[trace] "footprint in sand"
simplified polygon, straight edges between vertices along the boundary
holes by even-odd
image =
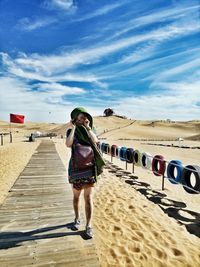
[[[140,252],[140,248],[138,247],[133,247],[132,250],[133,252],[138,253]]]
[[[159,232],[153,231],[152,232],[155,237],[157,237],[161,234]]]
[[[122,230],[121,227],[115,226],[113,228],[114,231],[121,231]]]
[[[131,224],[130,226],[132,230],[138,229],[137,228],[137,226],[135,224]]]
[[[143,253],[143,254],[139,257],[141,258],[142,255],[142,257],[145,261],[146,259],[147,261],[148,257],[147,255]]]
[[[118,258],[119,254],[118,256],[115,250],[111,248],[110,251],[110,253],[114,259]]]
[[[165,252],[158,249],[156,249],[157,256],[160,258],[162,258],[166,259],[167,258],[167,254]]]
[[[175,256],[180,256],[184,254],[179,250],[175,248],[171,248],[172,251]]]
[[[142,238],[144,238],[144,237],[143,233],[139,231],[135,231],[138,236]]]
[[[131,239],[137,242],[139,242],[140,241],[138,237],[132,236]]]
[[[105,211],[107,215],[111,215],[112,213],[112,211],[108,208],[106,208]]]
[[[133,266],[133,262],[130,258],[126,257],[126,259],[125,259],[127,264],[132,264],[128,266]]]
[[[128,252],[125,248],[125,247],[120,246],[119,248],[119,252],[123,255],[127,255],[128,253]]]

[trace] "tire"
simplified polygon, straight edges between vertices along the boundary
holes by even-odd
[[[129,163],[133,163],[134,161],[134,149],[132,148],[127,148],[125,157],[128,164]]]
[[[109,148],[110,146],[107,142],[104,146],[104,152],[105,154],[109,154]]]
[[[104,147],[105,143],[101,143],[101,152],[104,153]]]
[[[111,148],[110,144],[107,144],[107,151],[106,151],[109,156],[111,152]]]
[[[125,147],[121,147],[120,152],[119,151],[120,156],[119,157],[121,161],[126,161],[125,155],[126,153],[127,148]]]
[[[182,178],[183,168],[184,168],[181,161],[177,160],[174,160],[170,161],[167,167],[167,177],[172,184],[176,184],[180,183]],[[175,178],[174,171],[176,167],[177,171],[177,175]]]
[[[120,148],[122,147],[118,146],[116,148],[116,158],[120,158]]]
[[[146,152],[145,152],[141,154],[140,162],[140,166],[141,164],[142,168],[147,169],[151,169],[152,165],[152,161],[153,157],[150,153]]]
[[[136,166],[140,166],[140,163],[141,159],[140,161],[141,155],[141,154],[139,150],[135,150],[134,153],[134,163]]]
[[[198,194],[196,193],[199,192],[200,192],[200,167],[196,165],[188,165],[184,167],[182,177],[182,181],[183,187],[185,191],[191,194]],[[194,173],[195,179],[195,184],[193,187],[190,180],[190,178],[192,173]],[[195,193],[192,189],[194,189],[196,191]],[[184,185],[189,186],[187,187],[185,187]],[[189,187],[191,188],[190,190],[188,187]]]
[[[155,176],[160,176],[164,175],[166,167],[166,163],[164,157],[161,155],[158,155],[154,156],[154,157],[152,161],[152,170]],[[158,169],[158,162],[160,166]]]
[[[116,146],[115,144],[111,146],[111,155],[112,157],[116,157],[116,150],[117,144]]]
[[[103,146],[103,153],[107,153],[105,152],[106,150],[106,143],[104,143]]]

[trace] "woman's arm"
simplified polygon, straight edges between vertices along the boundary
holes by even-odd
[[[94,143],[100,142],[99,141],[97,137],[93,131],[92,130],[88,130],[89,135],[91,139],[93,142]]]
[[[97,137],[93,131],[92,130],[90,126],[89,125],[89,120],[87,120],[89,119],[85,120],[84,125],[86,128],[91,139],[93,143],[95,143],[99,142],[98,138]]]
[[[70,128],[71,130],[70,134],[66,137],[66,142],[65,143],[67,147],[71,147],[73,143],[74,137],[74,135],[76,127],[73,123],[70,123],[70,124],[67,129],[67,132]]]

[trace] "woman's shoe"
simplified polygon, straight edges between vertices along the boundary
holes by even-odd
[[[93,228],[90,226],[86,226],[86,233],[87,237],[92,238],[93,236]]]
[[[80,219],[76,219],[75,217],[73,225],[71,229],[74,230],[79,230],[80,224]]]

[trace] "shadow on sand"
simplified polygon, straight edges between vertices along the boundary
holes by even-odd
[[[8,249],[14,247],[21,246],[21,243],[27,241],[43,239],[55,238],[67,236],[78,235],[85,240],[90,239],[86,234],[84,230],[79,231],[81,230],[75,231],[73,229],[73,222],[71,222],[71,223],[53,226],[46,227],[37,229],[31,231],[23,232],[20,231],[16,232],[0,232],[0,249]],[[48,233],[45,232],[56,230],[56,229],[67,228],[73,231],[68,232]]]
[[[186,209],[187,206],[186,203],[178,201],[168,198],[166,194],[152,189],[150,184],[144,182],[138,181],[138,177],[128,171],[123,169],[116,165],[106,160],[107,164],[105,167],[108,171],[108,172],[112,173],[121,179],[124,179],[124,181],[147,198],[147,199],[156,204],[161,208],[163,212],[167,214],[170,217],[174,218],[180,225],[184,225],[186,229],[189,233],[194,235],[200,238],[200,213],[199,213]]]

